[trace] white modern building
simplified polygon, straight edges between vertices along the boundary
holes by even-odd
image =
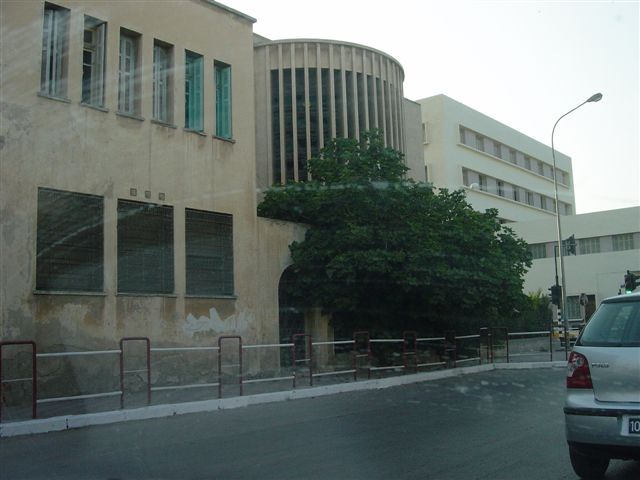
[[[565,238],[574,235],[576,240],[576,256],[564,254],[567,296],[567,314],[569,319],[580,318],[579,296],[583,293],[588,296],[587,315],[605,298],[618,294],[627,270],[640,270],[640,206],[620,209],[562,217],[562,231]],[[525,277],[525,292],[533,292],[541,288],[545,294],[548,288],[555,282],[554,254],[557,249],[555,217],[536,221],[519,222],[509,225],[515,232],[529,243],[533,258],[533,265]]]
[[[462,188],[467,191],[467,198],[474,208],[483,211],[488,208],[497,208],[501,219],[506,222],[551,219],[555,217],[553,169],[551,148],[495,120],[444,95],[437,95],[417,101],[421,105],[425,168],[427,180],[437,187],[453,190]],[[575,214],[575,200],[573,188],[571,158],[556,151],[558,174],[558,195],[561,215]]]

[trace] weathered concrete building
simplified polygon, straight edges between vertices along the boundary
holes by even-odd
[[[222,333],[240,334],[248,342],[275,341],[278,337],[278,279],[289,261],[288,243],[301,235],[301,227],[256,218],[255,128],[253,70],[253,18],[211,1],[154,2],[153,7],[134,2],[87,2],[62,0],[55,2],[2,2],[2,79],[1,166],[2,246],[0,335],[4,340],[34,339],[43,351],[112,348],[122,336],[147,336],[156,345],[209,345]]]
[[[331,137],[356,135],[367,128],[382,128],[388,145],[405,151],[412,176],[423,177],[418,105],[402,97],[403,68],[389,56],[367,47],[313,40],[315,61],[303,53],[312,51],[307,42],[270,42],[253,35],[253,18],[210,0],[167,1],[144,4],[133,1],[58,1],[1,2],[0,88],[1,92],[0,263],[0,336],[2,340],[35,339],[40,352],[116,349],[121,337],[148,337],[154,347],[215,345],[219,335],[241,335],[245,343],[276,343],[294,327],[282,314],[290,242],[304,237],[304,226],[258,218],[255,211],[261,190],[282,179],[304,179],[304,162]],[[310,309],[295,321],[321,341],[332,336],[327,319]],[[277,351],[258,356],[251,369],[277,365]],[[271,50],[286,50],[288,54],[270,67],[262,63]],[[291,109],[268,110],[274,94]],[[278,126],[278,145],[284,148],[275,156],[273,124]],[[283,79],[278,91],[263,82],[272,78]],[[96,386],[91,378],[78,392]],[[279,180],[274,172],[284,164]]]

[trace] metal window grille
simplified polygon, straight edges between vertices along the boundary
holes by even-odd
[[[231,215],[198,210],[186,209],[185,229],[186,249],[186,284],[187,294],[196,295],[233,295],[234,291],[233,231],[233,219]]]
[[[50,291],[103,291],[103,197],[41,188],[38,191],[36,281],[36,289]]]
[[[173,208],[169,206],[119,200],[118,205],[118,291],[129,293],[154,293],[165,294],[173,292],[174,278],[173,231]]]

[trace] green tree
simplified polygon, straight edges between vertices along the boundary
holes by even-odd
[[[304,241],[290,245],[296,279],[291,293],[303,306],[319,306],[332,315],[336,331],[350,332],[354,327],[377,331],[396,332],[410,328],[425,332],[440,332],[448,327],[467,332],[483,324],[510,316],[523,303],[522,278],[530,262],[526,243],[498,222],[496,209],[477,213],[467,202],[463,191],[434,190],[431,185],[405,179],[406,170],[401,153],[385,147],[380,132],[366,133],[363,142],[352,139],[335,139],[317,157],[310,160],[311,181],[272,187],[257,210],[261,216],[304,223],[308,226]]]

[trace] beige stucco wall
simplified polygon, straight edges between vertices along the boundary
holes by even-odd
[[[512,221],[524,221],[554,218],[554,213],[490,193],[463,187],[462,167],[464,167],[553,198],[554,194],[554,185],[552,180],[524,168],[513,165],[507,160],[503,160],[461,144],[459,129],[461,125],[548,164],[552,164],[551,148],[495,120],[444,95],[437,95],[417,101],[422,107],[422,120],[426,129],[426,141],[424,145],[424,160],[429,172],[429,181],[438,187],[453,189],[465,188],[468,199],[475,209],[482,211],[488,208],[498,208],[500,217]],[[571,204],[575,213],[575,199],[572,180],[569,187],[559,184],[558,189],[559,201]],[[572,170],[570,157],[556,151],[557,167],[571,174]]]
[[[40,351],[113,348],[121,336],[149,336],[154,345],[211,345],[219,334],[241,334],[247,343],[276,340],[278,327],[277,302],[277,280],[289,261],[288,244],[302,228],[256,218],[256,193],[252,19],[204,1],[159,1],[148,5],[135,0],[86,2],[61,0],[55,4],[71,9],[68,102],[39,97],[43,1],[2,2],[1,7],[1,173],[0,203],[1,209],[1,297],[0,336],[5,340],[36,339]],[[38,186],[104,196],[104,294],[81,294],[67,295],[35,293],[37,196]],[[125,295],[117,293],[117,199],[155,202],[173,206],[175,292],[171,295]],[[233,214],[235,295],[231,297],[195,298],[185,297],[185,207]],[[80,105],[83,15],[89,15],[107,22],[106,112]],[[120,26],[141,34],[142,74],[141,120],[117,115],[117,76]],[[151,67],[154,38],[173,45],[175,68],[173,85],[174,127],[151,123]],[[204,55],[204,135],[184,131],[184,49]],[[232,65],[233,143],[215,138],[213,60]],[[130,188],[137,188],[137,197],[130,196]],[[144,191],[151,191],[151,199],[145,199]],[[165,201],[159,201],[159,193],[165,193]]]

